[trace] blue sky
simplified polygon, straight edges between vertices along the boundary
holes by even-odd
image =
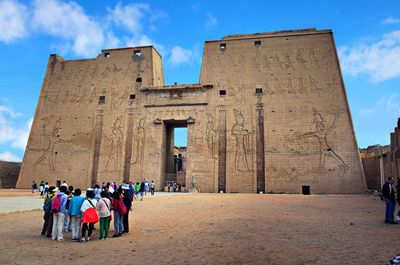
[[[164,71],[166,83],[198,83],[203,45],[204,41],[217,39],[230,34],[262,32],[289,29],[315,28],[320,29],[332,29],[340,56],[340,61],[359,146],[364,147],[375,144],[388,144],[390,134],[400,116],[400,2],[396,0],[368,1],[231,1],[222,0],[216,1],[170,1],[166,0],[133,2],[129,1],[84,0],[80,1],[40,0],[34,1],[0,0],[0,159],[18,161],[22,159],[46,68],[49,54],[58,53],[66,59],[93,58],[103,49],[110,48],[152,44],[162,53]]]

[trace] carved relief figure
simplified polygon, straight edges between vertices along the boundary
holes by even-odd
[[[312,137],[316,138],[319,144],[319,151],[320,155],[319,170],[321,170],[324,168],[327,157],[330,157],[337,161],[337,163],[343,167],[345,173],[349,167],[337,153],[333,149],[328,143],[327,139],[329,132],[333,131],[336,127],[336,123],[339,116],[339,112],[335,113],[335,116],[332,125],[328,127],[326,125],[326,120],[319,111],[315,108],[312,109],[314,118],[313,119],[313,123],[315,123],[316,128],[316,132],[309,132],[302,134],[297,137],[302,138],[308,138]]]
[[[249,172],[250,170],[248,162],[247,154],[249,153],[250,139],[250,134],[254,133],[254,131],[251,132],[248,130],[246,128],[244,117],[241,111],[235,109],[233,110],[236,122],[233,126],[231,130],[232,134],[235,136],[236,140],[235,163],[235,171],[242,171]]]
[[[139,124],[137,128],[137,133],[136,150],[136,154],[135,159],[132,164],[142,164],[143,160],[144,153],[144,149],[145,131],[144,124],[145,118],[142,118],[139,122]]]
[[[217,135],[217,131],[215,128],[215,124],[214,119],[212,114],[208,113],[207,116],[207,120],[206,137],[206,141],[208,149],[209,155],[214,159],[216,159],[215,152],[215,139]]]
[[[55,171],[54,160],[54,150],[55,146],[59,143],[68,143],[71,141],[69,140],[65,140],[60,138],[59,132],[61,128],[61,119],[59,118],[56,122],[50,134],[48,134],[44,132],[45,128],[43,128],[43,132],[42,135],[46,137],[47,137],[48,141],[47,147],[43,153],[39,158],[34,164],[33,167],[35,167],[42,163],[45,160],[49,161],[48,162],[50,167],[50,171],[53,172]]]
[[[111,130],[110,134],[106,134],[105,137],[110,143],[110,152],[105,166],[106,170],[113,172],[116,172],[118,167],[117,166],[121,156],[121,150],[123,137],[122,124],[122,116],[118,116],[115,121],[112,127],[111,126]],[[110,168],[111,165],[111,170]]]

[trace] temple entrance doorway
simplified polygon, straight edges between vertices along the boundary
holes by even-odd
[[[186,184],[186,180],[187,136],[187,121],[185,120],[180,121],[174,120],[164,121],[165,131],[165,160],[164,181],[165,191],[176,192],[187,191]]]

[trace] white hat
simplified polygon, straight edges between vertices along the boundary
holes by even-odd
[[[129,190],[129,188],[130,190],[129,185],[125,184],[123,184],[122,183],[121,188],[125,190]]]
[[[63,186],[68,187],[67,183],[63,183],[63,184],[60,185]]]

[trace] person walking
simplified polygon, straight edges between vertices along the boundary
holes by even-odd
[[[154,195],[155,188],[155,184],[153,180],[152,180],[150,184],[149,183],[151,195]]]
[[[108,198],[108,193],[105,191],[101,191],[100,195],[101,197],[98,202],[96,206],[100,220],[99,240],[104,240],[108,239],[109,227],[110,223],[111,211],[111,202]]]
[[[394,182],[392,177],[388,177],[386,182],[385,183],[382,188],[382,195],[384,198],[386,206],[385,213],[385,223],[390,224],[396,224],[398,223],[394,221],[394,214],[396,201],[394,192],[393,183]]]
[[[140,185],[139,192],[140,200],[143,201],[144,194],[145,190],[145,183],[143,180]]]
[[[33,195],[34,195],[37,188],[37,184],[36,181],[33,181],[31,186]]]

